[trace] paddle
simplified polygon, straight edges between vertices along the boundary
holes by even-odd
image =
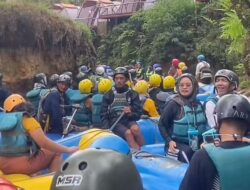
[[[114,123],[109,129],[109,131],[113,131],[117,124],[121,119],[124,115],[125,114],[123,111]]]
[[[64,107],[69,107],[69,106],[74,108],[74,111],[68,123],[66,128],[65,128],[63,132],[62,139],[66,136],[68,135],[69,129],[73,120],[74,117],[78,109],[82,108],[81,107],[80,105],[61,105]]]

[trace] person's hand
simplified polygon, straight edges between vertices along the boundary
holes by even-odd
[[[250,138],[244,137],[243,136],[242,141],[245,142],[250,143]]]
[[[69,147],[67,153],[71,154],[79,150],[79,147]]]
[[[129,107],[124,107],[123,112],[126,114],[131,114],[132,112],[131,108],[128,106]]]
[[[171,140],[169,143],[169,147],[168,151],[172,153],[178,153],[179,150],[175,147],[177,147],[176,142]]]

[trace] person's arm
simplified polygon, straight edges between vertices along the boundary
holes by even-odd
[[[209,127],[214,128],[216,125],[214,115],[215,104],[211,101],[207,101],[209,102],[206,102],[205,107],[205,112],[207,119],[207,120]]]
[[[166,141],[166,145],[167,144],[172,140],[171,137],[172,130],[173,126],[173,121],[176,117],[177,113],[178,115],[178,109],[179,111],[180,107],[175,101],[171,100],[165,105],[165,107],[163,113],[161,115],[158,126],[159,126],[160,132],[162,136]]]
[[[130,109],[131,112],[127,112],[129,113],[125,115],[127,115],[129,119],[134,120],[134,121],[139,120],[142,114],[142,109],[143,111],[140,100],[138,93],[135,93],[137,92],[131,90],[128,95],[131,98]]]
[[[52,97],[48,103],[51,105],[47,105],[51,107],[51,116],[50,114],[51,120],[51,125],[52,127],[56,127],[58,132],[62,133],[63,131],[62,117],[63,117],[62,113],[62,109],[60,103],[61,105],[60,98],[59,94],[54,94],[56,95]],[[59,96],[56,96],[57,95]]]
[[[61,153],[73,153],[80,149],[77,147],[71,148],[63,146],[58,144],[46,137],[42,129],[36,129],[36,130],[29,133],[32,138],[39,146],[39,147],[43,148],[52,152]]]
[[[73,153],[78,150],[78,147],[71,148],[63,146],[58,144],[46,137],[46,136],[41,128],[40,124],[32,117],[24,117],[23,121],[23,125],[27,132],[31,137],[38,145],[39,147],[43,148],[52,152],[61,153]]]

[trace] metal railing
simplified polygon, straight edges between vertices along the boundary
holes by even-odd
[[[143,10],[146,4],[148,5],[146,6],[150,6],[151,3],[153,7],[154,1],[150,2],[140,1],[136,1],[138,2],[130,2],[113,5],[109,5],[104,7],[100,7],[99,13],[99,17],[101,18],[114,17],[125,16],[129,16],[136,12],[140,10]]]
[[[142,1],[123,3],[114,5],[98,6],[94,6],[91,10],[87,10],[89,11],[89,14],[84,16],[85,17],[79,17],[74,20],[81,22],[82,22],[88,25],[89,26],[93,26],[96,20],[101,19],[106,19],[110,18],[126,16],[130,16],[136,12],[140,10],[143,10],[148,9],[154,5],[155,1],[153,0],[149,2]]]

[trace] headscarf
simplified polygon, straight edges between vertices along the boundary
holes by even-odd
[[[177,96],[179,96],[181,100],[182,100],[184,104],[191,104],[196,101],[196,97],[198,93],[199,88],[198,87],[198,83],[194,76],[188,73],[184,73],[186,74],[183,74],[177,79],[176,90],[178,94]],[[184,78],[185,78],[185,77],[190,79],[192,83],[193,89],[192,93],[189,97],[185,97],[180,94],[179,85],[180,85],[180,81]]]

